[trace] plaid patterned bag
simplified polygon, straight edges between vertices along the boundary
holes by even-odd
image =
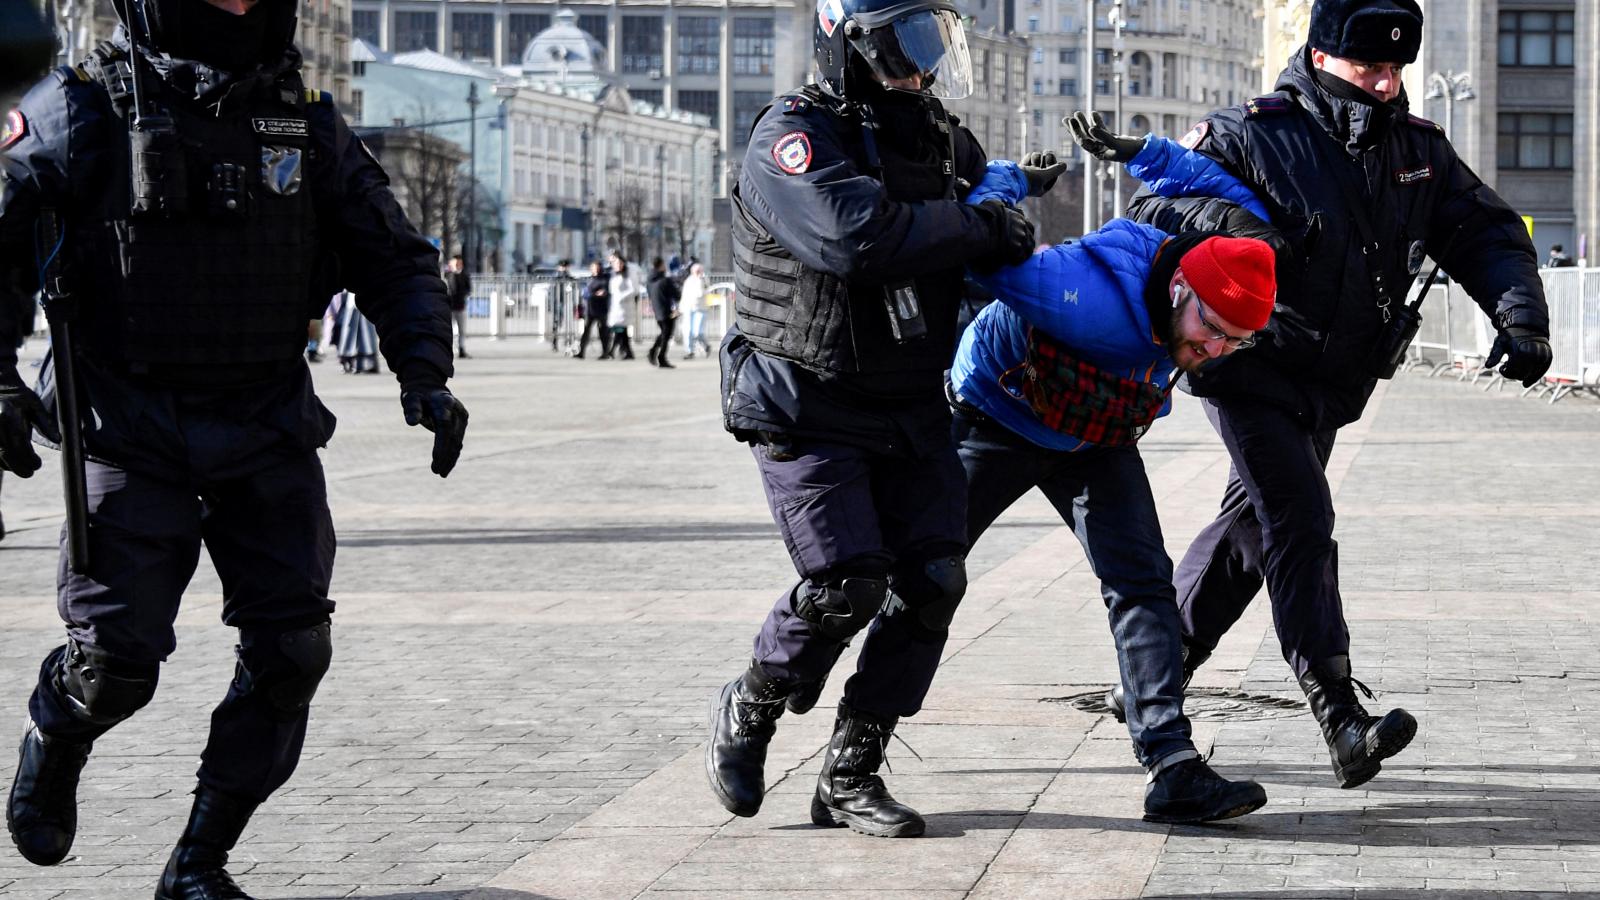
[[[1115,375],[1077,357],[1064,345],[1030,326],[1026,361],[1001,375],[1002,387],[1027,400],[1040,422],[1052,430],[1101,446],[1129,446],[1137,443],[1159,414],[1173,385],[1171,381],[1164,387]],[[1019,372],[1022,378],[1020,392],[1004,385],[1007,377]]]

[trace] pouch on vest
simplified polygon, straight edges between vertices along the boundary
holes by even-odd
[[[1025,362],[1000,375],[1002,389],[1026,400],[1041,423],[1052,430],[1099,446],[1130,446],[1136,443],[1159,415],[1171,390],[1171,382],[1164,388],[1151,383],[1126,378],[1104,370],[1076,356],[1064,345],[1029,327]],[[1020,390],[1008,386],[1005,381],[1016,373],[1022,374]]]

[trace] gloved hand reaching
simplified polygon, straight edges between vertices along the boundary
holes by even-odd
[[[1025,155],[1018,165],[1028,182],[1028,197],[1041,197],[1052,189],[1060,176],[1067,168],[1066,163],[1058,160],[1053,151],[1035,151]]]
[[[1018,264],[1030,258],[1036,245],[1035,228],[1020,209],[995,198],[991,198],[978,205],[976,209],[988,222],[991,235],[990,251],[970,262],[973,268],[983,271],[992,271],[1001,267]]]
[[[1504,366],[1499,370],[1502,377],[1521,382],[1524,387],[1530,387],[1540,380],[1551,366],[1553,358],[1547,334],[1539,330],[1523,326],[1508,326],[1500,329],[1485,364],[1485,368],[1493,369],[1505,358]]]
[[[0,370],[0,470],[15,472],[19,477],[31,477],[43,463],[31,444],[31,431],[36,430],[48,440],[59,444],[61,440],[57,425],[37,395],[25,385],[13,367]]]
[[[1085,151],[1101,160],[1123,163],[1130,161],[1143,149],[1145,141],[1141,138],[1115,134],[1106,127],[1100,114],[1077,111],[1063,119],[1063,123],[1068,127],[1074,139]]]
[[[455,466],[463,449],[464,437],[468,422],[468,410],[446,387],[441,381],[420,380],[403,382],[401,401],[406,423],[410,426],[421,425],[434,434],[431,470],[441,477],[447,477]]]

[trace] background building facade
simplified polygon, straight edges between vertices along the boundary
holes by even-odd
[[[801,83],[809,71],[813,4],[807,0],[612,0],[602,3],[558,3],[547,0],[354,0],[354,34],[387,53],[427,49],[494,67],[518,65],[534,37],[553,24],[558,8],[572,11],[578,27],[592,36],[605,51],[609,68],[632,97],[672,111],[682,110],[708,117],[718,131],[720,150],[725,154],[741,151],[755,114],[777,93]]]

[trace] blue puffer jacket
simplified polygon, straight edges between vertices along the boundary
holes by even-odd
[[[1006,428],[1042,447],[1070,452],[1093,445],[1042,425],[1021,393],[1022,366],[1026,357],[1028,325],[1039,329],[1088,362],[1125,377],[1167,387],[1175,373],[1168,350],[1159,341],[1144,300],[1145,283],[1159,248],[1170,235],[1152,226],[1117,218],[1081,240],[1047,247],[1022,264],[975,277],[999,299],[981,311],[963,335],[951,371],[952,385],[964,400]],[[1152,134],[1127,169],[1162,195],[1208,195],[1229,199],[1265,219],[1265,210],[1249,189],[1211,160]],[[1027,182],[1016,163],[995,160],[967,200],[975,204],[994,197],[1016,204],[1027,195]]]

